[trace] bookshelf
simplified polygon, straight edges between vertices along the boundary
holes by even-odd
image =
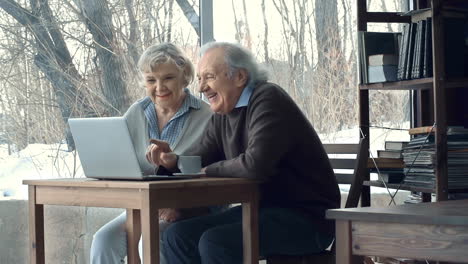
[[[360,84],[359,86],[360,90],[406,90],[427,89],[431,89],[433,86],[433,79],[432,77],[430,78],[425,78],[410,80],[399,81],[393,82],[371,83],[372,84]]]
[[[421,11],[409,16],[403,16],[395,12],[367,12],[367,0],[357,0],[357,31],[367,31],[367,23],[413,23],[430,17],[432,21],[431,29],[432,35],[432,61],[433,65],[432,72],[433,77],[398,81],[366,84],[359,84],[359,117],[360,127],[365,137],[370,138],[369,123],[369,91],[376,90],[413,90],[415,99],[413,101],[414,110],[413,117],[415,126],[427,126],[436,123],[437,127],[435,134],[436,157],[435,188],[425,188],[393,184],[386,184],[389,188],[420,192],[424,193],[425,200],[430,200],[431,193],[435,193],[437,201],[447,200],[449,191],[448,185],[447,138],[447,126],[461,121],[465,125],[468,114],[466,110],[457,116],[457,96],[466,98],[468,87],[468,77],[451,77],[446,74],[445,38],[444,19],[451,17],[462,17],[464,11],[468,14],[468,10],[460,10],[449,5],[460,1],[454,0],[414,0],[414,8]],[[381,182],[369,180],[369,173],[366,173],[361,203],[364,207],[370,205],[370,186],[385,187]],[[461,192],[468,192],[468,189],[450,189],[450,193]]]

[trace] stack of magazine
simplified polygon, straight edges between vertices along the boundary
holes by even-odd
[[[435,146],[435,136],[433,132],[429,134],[424,134],[416,135],[403,150],[403,157],[405,165],[404,171],[405,175],[404,183],[408,185],[427,188],[435,188],[436,184],[435,172],[437,168]],[[447,129],[448,167],[448,185],[449,189],[468,188],[468,129],[461,127],[450,127]]]

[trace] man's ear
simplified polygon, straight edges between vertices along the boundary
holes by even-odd
[[[248,75],[247,71],[244,69],[239,69],[236,74],[236,82],[237,86],[242,87],[246,86],[248,79],[249,76]]]

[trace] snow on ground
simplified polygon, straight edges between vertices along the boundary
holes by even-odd
[[[74,152],[68,152],[65,144],[31,144],[24,149],[9,155],[7,145],[0,145],[0,199],[27,199],[27,186],[21,184],[24,179],[44,179],[61,178],[84,177],[79,158]],[[377,128],[371,128],[371,147],[373,155],[376,156],[376,150],[384,148],[384,142],[391,140],[409,140],[408,131],[392,130]],[[360,133],[358,128],[353,128],[326,135],[319,135],[324,143],[358,143]],[[372,188],[372,192],[387,192],[382,188]],[[346,192],[346,187],[341,189]]]
[[[24,179],[45,179],[60,178],[83,177],[83,173],[81,167],[78,156],[76,159],[76,166],[74,152],[68,152],[66,146],[62,144],[53,144],[49,145],[43,144],[30,144],[24,149],[11,155],[8,155],[7,145],[0,145],[0,199],[27,199],[27,186],[21,184]]]
[[[410,139],[408,132],[409,123],[405,123],[398,127],[390,125],[384,125],[384,127],[391,127],[395,129],[381,128],[377,128],[371,127],[370,129],[371,149],[373,154],[376,155],[376,150],[380,149],[384,149],[385,141],[409,141]],[[338,132],[325,135],[319,135],[323,143],[358,143],[361,134],[358,127],[342,130]]]

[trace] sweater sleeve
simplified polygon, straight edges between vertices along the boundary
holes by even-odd
[[[208,166],[206,171],[208,176],[217,177],[234,177],[253,178],[265,180],[275,173],[277,168],[281,165],[281,160],[289,151],[293,151],[294,135],[294,123],[298,121],[294,116],[294,102],[287,96],[282,93],[279,88],[271,87],[273,89],[266,89],[252,98],[249,104],[247,115],[247,129],[248,143],[245,152],[232,159],[217,162]]]
[[[146,158],[146,149],[149,144],[148,127],[148,123],[141,105],[142,100],[139,100],[131,106],[124,115],[127,125],[132,141],[137,157],[141,170],[146,174],[154,174],[159,168],[148,162]]]

